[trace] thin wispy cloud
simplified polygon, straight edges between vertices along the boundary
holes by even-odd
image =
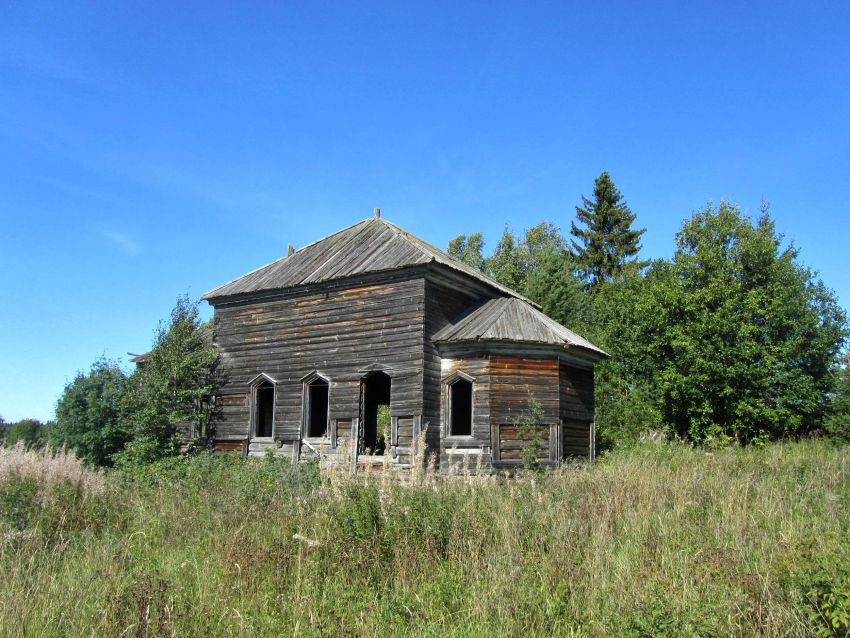
[[[124,233],[113,231],[102,231],[103,236],[111,242],[125,255],[131,257],[139,255],[142,251],[141,245],[126,234]]]

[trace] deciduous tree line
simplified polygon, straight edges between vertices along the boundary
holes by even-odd
[[[546,314],[591,339],[611,355],[596,366],[596,417],[599,443],[605,448],[633,442],[647,431],[662,431],[694,443],[720,445],[735,441],[746,444],[819,433],[850,443],[850,360],[843,350],[848,334],[847,316],[833,294],[813,272],[799,263],[799,251],[778,232],[765,206],[755,221],[732,204],[708,205],[685,222],[677,234],[672,259],[640,260],[642,229],[635,228],[636,217],[606,172],[596,179],[591,199],[582,197],[567,239],[552,222],[543,222],[516,236],[507,226],[494,251],[485,258],[483,234],[459,235],[447,247],[451,255],[538,303]],[[46,429],[27,422],[10,427],[0,420],[0,436],[37,444],[47,435],[53,445],[67,445],[91,465],[147,463],[177,451],[176,429],[182,425],[203,441],[211,414],[208,398],[214,394],[217,354],[199,320],[197,303],[180,297],[168,321],[159,325],[152,350],[129,376],[117,362],[101,359],[69,383],[57,404],[56,422]]]
[[[841,440],[850,441],[850,382],[846,355],[840,356],[848,334],[847,316],[833,294],[813,272],[799,263],[799,250],[782,239],[765,205],[755,221],[727,202],[703,208],[684,223],[675,238],[675,253],[670,260],[643,261],[639,258],[642,229],[635,228],[636,217],[606,172],[595,180],[592,198],[583,197],[566,239],[555,224],[544,221],[517,237],[507,226],[493,253],[485,258],[482,233],[458,236],[449,243],[450,254],[537,302],[548,315],[592,340],[612,356],[596,368],[596,415],[600,444],[609,447],[632,441],[648,430],[660,430],[696,443],[756,443],[784,437],[824,433]]]

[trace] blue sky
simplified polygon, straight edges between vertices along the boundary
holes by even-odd
[[[47,3],[6,1],[0,8],[0,333],[0,416],[50,418],[64,384],[101,355],[126,360],[125,352],[147,350],[155,328],[182,292],[195,296],[284,254],[288,243],[300,247],[382,209],[385,217],[443,249],[454,235],[482,230],[491,250],[506,222],[519,231],[546,218],[568,230],[575,206],[600,172],[608,169],[644,228],[644,256],[668,257],[680,222],[709,201],[724,198],[755,214],[763,196],[770,200],[778,228],[801,249],[801,261],[818,271],[846,308],[850,303],[846,253],[850,231],[850,7],[847,3],[664,2],[582,3],[152,3]]]

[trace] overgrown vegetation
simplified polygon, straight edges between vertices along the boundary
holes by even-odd
[[[29,447],[39,448],[45,445],[53,425],[51,422],[43,423],[36,419],[23,419],[19,421],[10,423],[6,423],[2,416],[0,416],[0,445],[13,446],[19,444]]]
[[[527,409],[514,419],[514,424],[517,429],[518,439],[524,442],[520,450],[520,457],[526,470],[541,471],[541,456],[548,457],[548,450],[545,445],[542,428],[546,427],[543,408],[541,403],[532,397],[528,400]]]
[[[206,438],[209,419],[209,398],[215,391],[215,364],[218,355],[210,340],[205,340],[199,318],[198,304],[184,295],[178,299],[168,322],[161,323],[157,329],[152,350],[147,354],[143,365],[139,366],[127,380],[126,388],[121,397],[121,420],[131,434],[131,440],[116,457],[117,463],[134,465],[152,462],[173,454],[178,446],[177,427],[184,426],[183,438]]]
[[[113,455],[122,450],[128,441],[132,440],[132,434],[122,421],[120,405],[127,379],[126,375],[117,362],[101,358],[95,362],[87,373],[79,372],[73,381],[67,385],[56,407],[57,422],[51,432],[51,438],[55,447],[65,446],[73,450],[84,461],[92,465],[111,465]]]
[[[838,441],[850,441],[850,406],[846,366],[838,366],[838,355],[848,336],[847,317],[834,295],[812,271],[799,263],[799,251],[778,232],[765,204],[755,222],[732,204],[708,205],[685,222],[676,237],[676,250],[671,260],[641,261],[638,256],[643,229],[632,228],[637,219],[606,172],[595,181],[592,200],[583,197],[570,233],[576,238],[570,247],[555,225],[546,221],[529,229],[521,239],[507,228],[491,256],[483,257],[484,240],[480,233],[457,237],[449,246],[453,255],[537,302],[547,314],[604,348],[612,357],[596,365],[596,418],[600,448],[633,444],[644,433],[654,431],[715,447],[733,442],[745,444],[823,433]]]
[[[178,449],[178,427],[183,427],[183,439],[195,439],[202,443],[207,439],[211,412],[209,397],[214,395],[217,353],[199,320],[198,304],[184,296],[178,298],[169,320],[160,324],[156,331],[153,347],[133,373],[128,376],[117,361],[98,359],[88,372],[80,372],[66,387],[57,404],[55,425],[50,428],[50,439],[54,448],[66,447],[72,450],[86,463],[93,466],[135,466],[147,464],[175,454]]]
[[[530,474],[509,480],[416,474],[403,481],[384,475],[352,479],[345,475],[320,475],[314,464],[292,465],[276,459],[248,459],[224,453],[166,459],[105,480],[94,471],[18,450],[0,452],[0,635],[246,636],[250,635],[647,636],[838,636],[847,634],[850,514],[850,450],[819,441],[705,452],[683,444],[646,444],[611,454],[601,462],[552,474]]]

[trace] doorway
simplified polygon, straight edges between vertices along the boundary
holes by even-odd
[[[391,422],[390,412],[391,392],[391,379],[386,373],[378,371],[371,374],[361,380],[361,400],[360,405],[361,433],[358,448],[358,453],[366,455],[381,455],[385,453],[390,434]]]

